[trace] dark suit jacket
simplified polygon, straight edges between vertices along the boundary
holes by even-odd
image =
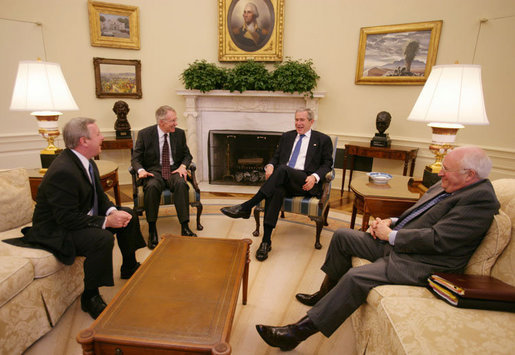
[[[75,230],[90,228],[102,228],[107,210],[114,206],[104,192],[101,185],[97,166],[92,159],[98,199],[98,210],[99,216],[90,216],[86,214],[92,209],[94,192],[88,176],[89,174],[84,168],[78,157],[70,149],[65,149],[54,161],[44,176],[38,190],[33,218],[33,225],[24,238],[26,242],[33,243],[51,251],[61,261],[66,264],[72,264],[76,255],[74,246],[68,235]]]
[[[437,271],[450,272],[460,272],[464,269],[475,250],[479,245],[490,226],[492,221],[500,206],[490,181],[485,179],[456,191],[416,218],[409,222],[397,233],[393,249],[390,253],[387,270],[387,275],[393,282],[406,283],[426,283],[426,278],[432,273]],[[400,217],[401,219],[423,203],[441,193],[443,190],[439,183],[432,186],[414,206],[404,212]]]
[[[161,175],[160,154],[159,139],[157,125],[154,125],[143,129],[139,132],[133,153],[132,162],[132,167],[136,172],[142,168],[149,172],[157,172]],[[174,132],[170,134],[170,138],[169,140],[172,154],[172,158],[174,162],[171,167],[171,171],[176,170],[182,163],[188,168],[192,160],[192,157],[188,148],[184,131],[181,129],[176,127]]]
[[[318,131],[312,130],[305,162],[304,171],[309,175],[316,173],[320,178],[320,185],[324,180],[326,174],[331,171],[333,164],[333,149],[332,142],[329,136]],[[269,163],[274,165],[275,168],[278,165],[286,165],[293,149],[293,145],[297,134],[296,130],[292,130],[284,133],[280,139],[278,147]]]

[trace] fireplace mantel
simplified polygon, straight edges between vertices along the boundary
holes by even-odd
[[[200,181],[209,181],[208,156],[208,138],[210,130],[229,129],[236,130],[277,131],[282,132],[293,129],[294,115],[295,109],[307,107],[313,110],[317,121],[319,101],[325,96],[325,92],[315,91],[312,97],[299,94],[292,94],[280,92],[258,91],[231,92],[226,90],[215,90],[204,93],[197,90],[177,90],[177,94],[185,98],[185,110],[184,115],[187,120],[187,139],[192,154],[197,165],[197,175]]]

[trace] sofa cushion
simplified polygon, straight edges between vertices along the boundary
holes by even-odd
[[[379,349],[370,344],[367,353],[383,353],[387,348],[389,353],[398,354],[507,354],[513,351],[513,339],[515,339],[515,313],[470,309],[457,308],[435,298],[429,299],[424,298],[397,297],[393,298],[383,298],[378,313],[382,327],[380,331],[383,341]]]
[[[34,270],[33,278],[42,278],[55,273],[65,266],[57,260],[53,254],[44,250],[40,249],[21,247],[16,246],[2,242],[0,242],[0,257],[5,256],[9,256],[25,258],[31,263]],[[19,237],[23,236],[20,229],[12,229],[14,230],[5,231],[0,233],[0,240]]]
[[[465,274],[490,275],[491,270],[498,257],[503,251],[511,239],[511,219],[500,209],[499,214],[495,215],[491,225],[487,233],[481,243],[472,256],[465,269]]]
[[[27,171],[21,167],[16,169],[4,170],[0,170],[0,232],[21,226],[28,223],[32,220],[33,209],[34,203],[31,196],[30,186]]]
[[[0,256],[0,307],[1,307],[20,292],[32,282],[34,278],[34,271],[32,265],[28,259],[10,256]]]

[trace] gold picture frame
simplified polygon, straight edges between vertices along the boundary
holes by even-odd
[[[96,91],[97,98],[142,98],[141,75],[141,64],[140,60],[134,60],[112,59],[94,57],[93,60],[95,77]]]
[[[443,20],[435,21],[361,28],[355,82],[357,84],[382,85],[424,85],[436,60],[439,41]]]
[[[220,62],[227,61],[244,61],[248,60],[263,61],[283,61],[283,35],[284,13],[284,0],[218,0],[219,24],[218,30],[219,52],[218,58]],[[248,10],[245,19],[243,15],[246,9]]]
[[[130,6],[100,2],[88,1],[88,6],[90,33],[90,40],[92,46],[140,50],[139,22],[139,8],[135,6]]]

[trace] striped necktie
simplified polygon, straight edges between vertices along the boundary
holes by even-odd
[[[396,225],[393,229],[394,230],[399,230],[412,220],[426,211],[445,198],[449,196],[450,196],[450,194],[445,192],[438,195],[434,198],[426,202],[420,206],[415,209],[409,214],[400,221],[398,221]]]
[[[301,146],[302,144],[302,139],[306,136],[303,134],[301,134],[295,146],[291,157],[287,165],[292,168],[294,168],[296,164],[297,159],[299,155]]]

